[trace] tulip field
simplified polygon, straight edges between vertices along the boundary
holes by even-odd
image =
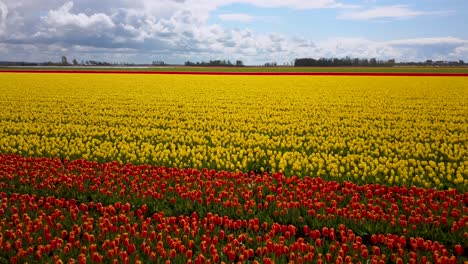
[[[0,263],[394,263],[467,263],[468,256],[468,78],[443,76],[283,76],[168,74],[0,73]]]

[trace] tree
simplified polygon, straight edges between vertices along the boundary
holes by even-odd
[[[62,65],[68,65],[68,61],[66,56],[62,56],[61,61],[62,61]]]
[[[77,65],[79,65],[79,64],[76,59],[73,59],[72,63],[74,63],[72,64],[76,66]]]
[[[237,60],[236,62],[236,66],[243,66],[243,62],[241,60]]]

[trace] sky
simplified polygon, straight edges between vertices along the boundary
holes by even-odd
[[[398,61],[453,60],[468,60],[468,0],[462,0],[225,0],[39,0],[0,0],[0,61],[29,61],[33,62],[60,61],[62,54],[69,59],[117,62],[150,63],[154,61],[163,61],[167,63],[182,63],[186,61],[205,61],[219,59],[240,60],[249,65],[260,65],[267,62],[290,63],[296,58],[347,57],[394,59]]]

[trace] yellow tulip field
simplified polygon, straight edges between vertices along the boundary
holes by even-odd
[[[120,163],[147,164],[177,168],[214,169],[218,171],[269,173],[281,172],[287,176],[311,176],[339,182],[350,181],[360,184],[375,183],[393,186],[416,186],[440,189],[453,188],[466,191],[468,186],[468,125],[468,79],[456,77],[285,76],[157,75],[2,73],[0,80],[0,153],[37,157],[57,157],[70,160],[83,159],[100,162],[116,161]]]

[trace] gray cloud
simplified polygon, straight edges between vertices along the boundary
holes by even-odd
[[[8,9],[7,5],[0,1],[0,36],[5,31],[6,27],[6,23],[8,15]]]

